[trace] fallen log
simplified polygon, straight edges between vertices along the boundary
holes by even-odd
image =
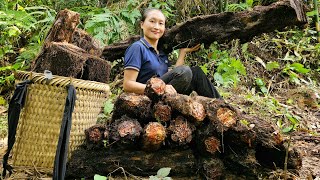
[[[125,114],[130,117],[133,118],[137,118],[140,122],[145,123],[149,122],[152,117],[152,113],[151,111],[152,109],[151,104],[152,106],[152,101],[146,96],[133,93],[128,93],[124,92],[118,96],[114,104],[114,107],[112,117],[113,120],[121,118],[121,116]]]
[[[187,149],[183,150],[179,149],[174,150],[172,149],[165,149],[151,152],[139,151],[134,151],[125,149],[112,148],[106,149],[102,149],[93,151],[82,148],[74,151],[70,160],[67,166],[67,172],[66,179],[92,178],[96,174],[107,176],[109,173],[113,172],[112,175],[123,175],[121,171],[112,172],[120,167],[124,169],[127,172],[136,176],[145,176],[156,175],[159,169],[165,167],[170,167],[171,169],[169,176],[172,177],[188,177],[197,175],[198,169],[198,165],[191,149]]]
[[[207,48],[211,43],[216,41],[222,43],[234,39],[238,39],[242,42],[250,41],[253,37],[266,32],[271,32],[275,30],[281,30],[288,26],[303,25],[307,23],[307,19],[305,13],[305,9],[298,0],[286,0],[284,1],[279,1],[268,6],[256,6],[251,10],[239,12],[227,12],[203,16],[198,16],[188,20],[187,21],[177,25],[166,31],[165,35],[159,40],[159,47],[163,47],[164,53],[169,53],[175,49],[192,46],[198,43],[204,43]],[[122,58],[125,51],[130,44],[140,38],[138,36],[134,36],[125,41],[110,45],[105,47],[102,54],[103,58],[112,61]]]
[[[179,112],[188,118],[198,123],[195,124],[198,124],[202,122],[206,116],[205,110],[202,104],[199,103],[195,101],[189,96],[181,94],[179,94],[175,96],[165,96],[164,98],[164,102],[168,104],[172,107],[172,109],[177,111]]]

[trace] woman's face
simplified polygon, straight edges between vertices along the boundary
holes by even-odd
[[[142,22],[141,23],[141,29],[143,30],[144,36],[144,37],[146,40],[155,41],[159,40],[163,35],[165,30],[165,17],[161,11],[155,10],[151,10],[151,11],[147,13],[147,15],[144,21]]]

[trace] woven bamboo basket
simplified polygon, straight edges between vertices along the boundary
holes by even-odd
[[[28,85],[25,105],[21,112],[16,135],[16,141],[13,148],[12,153],[13,166],[18,167],[28,167],[53,168],[55,155],[56,151],[65,104],[67,93],[67,85],[71,84],[75,87],[77,96],[72,118],[69,146],[69,159],[72,152],[78,148],[84,142],[85,138],[84,130],[96,124],[98,114],[99,114],[103,105],[110,93],[110,89],[108,85],[104,83],[69,78],[54,75],[52,80],[47,83],[43,74],[31,72],[19,71],[15,75],[16,81],[20,82],[27,79],[32,80],[32,84]]]

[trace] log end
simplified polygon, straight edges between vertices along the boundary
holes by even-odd
[[[152,151],[157,150],[160,148],[164,141],[166,137],[166,130],[164,126],[160,123],[156,122],[151,122],[147,124],[144,129],[143,140],[143,144],[142,149],[146,151]]]

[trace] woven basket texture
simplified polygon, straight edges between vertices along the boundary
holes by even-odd
[[[69,159],[72,152],[77,149],[80,145],[84,143],[85,137],[84,130],[96,124],[98,114],[99,114],[103,105],[110,93],[110,89],[108,84],[59,76],[53,76],[53,79],[47,82],[43,74],[31,72],[19,71],[15,74],[16,81],[19,82],[28,79],[32,80],[32,84],[28,85],[28,90],[25,105],[21,112],[16,135],[16,141],[14,145],[12,153],[13,165],[19,167],[30,167],[53,168],[55,155],[61,126],[67,93],[67,86],[71,83],[75,88],[77,97],[72,117],[72,121],[69,145]]]

